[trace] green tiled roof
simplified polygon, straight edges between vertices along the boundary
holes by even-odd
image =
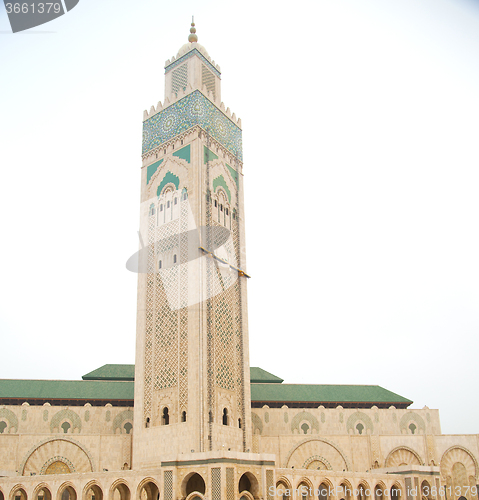
[[[39,380],[14,380],[0,379],[0,399],[50,399],[87,400],[133,400],[134,396],[134,382],[120,381],[85,381]]]
[[[124,380],[133,381],[134,377],[135,365],[129,364],[107,364],[82,376],[82,380]],[[250,373],[251,383],[280,383],[284,380],[258,367],[250,367]]]
[[[82,380],[107,380],[134,381],[135,365],[131,364],[107,364],[82,376]]]
[[[60,400],[79,401],[71,404],[83,404],[88,401],[98,401],[97,405],[107,402],[134,401],[134,365],[107,364],[83,376],[81,381],[49,380],[16,380],[0,379],[0,400],[14,400],[18,401],[37,400]],[[327,405],[342,404],[349,407],[355,404],[371,405],[377,404],[383,407],[393,405],[406,407],[413,402],[377,385],[329,385],[283,384],[282,379],[258,367],[250,367],[251,383],[251,400],[254,405],[270,404],[276,406],[292,404],[296,406],[303,404],[311,406],[323,404]]]
[[[341,403],[390,403],[411,404],[411,401],[379,386],[374,385],[319,385],[297,384],[270,384],[260,383],[251,385],[251,397],[252,401],[261,402],[285,402],[286,405],[288,402]]]
[[[251,383],[282,383],[284,380],[258,367],[250,367],[250,375]]]

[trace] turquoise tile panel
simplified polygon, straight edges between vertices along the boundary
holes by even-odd
[[[160,195],[163,189],[168,183],[173,183],[175,186],[177,190],[179,186],[179,177],[169,171],[168,171],[163,178],[157,189],[157,196],[161,196]]]
[[[173,153],[173,156],[175,156],[185,160],[189,163],[190,163],[190,156],[191,158],[190,151],[190,145],[187,145],[187,146]]]
[[[199,125],[224,147],[242,162],[242,130],[199,91],[195,91],[189,94],[147,120],[143,124],[143,145],[142,150],[143,154],[184,132],[194,126]]]
[[[163,159],[160,160],[152,164],[147,167],[147,184],[148,184],[151,178],[156,172],[158,168],[161,164],[163,161]]]
[[[212,161],[218,159],[218,156],[205,146],[204,147],[204,163],[205,165],[208,161]]]

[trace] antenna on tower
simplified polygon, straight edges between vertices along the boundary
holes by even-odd
[[[190,30],[190,34],[188,38],[188,41],[192,43],[198,41],[198,37],[196,34],[196,30],[194,20],[194,16],[192,16],[192,21]]]

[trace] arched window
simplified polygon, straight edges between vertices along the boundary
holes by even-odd
[[[321,483],[318,490],[318,500],[328,500],[329,496],[329,491],[330,489],[326,483]]]
[[[415,434],[415,432],[417,428],[415,424],[413,423],[412,422],[409,426],[409,428],[411,432],[411,434]]]
[[[162,262],[160,259],[158,265],[159,269],[163,268],[162,267]]]
[[[223,425],[228,425],[228,410],[225,408],[224,407],[223,413],[223,417],[222,421]]]
[[[5,421],[0,421],[0,433],[4,433],[5,428],[6,430],[7,424]]]
[[[160,212],[164,211],[163,210],[163,204],[160,204]]]
[[[169,425],[169,412],[168,407],[164,407],[162,416],[163,424],[164,425]]]
[[[151,216],[155,214],[155,209],[154,204],[151,204],[149,210],[149,215]]]
[[[357,430],[360,435],[362,434],[364,429],[364,426],[361,422],[357,424],[356,427]]]
[[[182,195],[182,199],[183,201],[187,200],[188,196],[188,194],[186,190],[187,189],[183,189]],[[209,193],[207,193],[207,200],[208,202],[209,194]]]
[[[390,499],[393,500],[400,500],[401,496],[401,494],[400,489],[395,486],[393,486],[390,491]]]
[[[304,434],[307,434],[309,430],[309,425],[307,423],[303,423],[301,426],[301,428]]]
[[[167,209],[170,208],[170,201],[167,201]]]
[[[212,411],[209,411],[209,423],[213,423],[213,415]]]
[[[148,417],[146,418],[145,427],[148,428],[149,428],[150,424],[150,418]]]
[[[174,254],[173,259],[173,263],[176,264],[177,262],[177,256],[178,255]]]
[[[177,205],[178,200],[175,196],[174,201],[174,205]]]
[[[64,433],[68,433],[68,431],[71,427],[70,423],[66,422],[65,422],[61,425],[61,429],[62,428]]]
[[[239,418],[238,421],[238,425],[241,430],[242,427],[241,422],[241,418]]]
[[[198,473],[194,473],[188,480],[186,486],[186,494],[187,496],[194,492],[200,493],[204,495],[206,488],[205,481]],[[198,496],[194,498],[199,498]]]
[[[130,433],[133,427],[131,423],[130,422],[126,422],[128,423],[125,423],[123,427],[125,430],[127,434],[131,434]]]
[[[181,420],[182,422],[186,422],[186,411],[183,411],[181,415]]]

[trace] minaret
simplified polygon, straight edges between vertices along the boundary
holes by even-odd
[[[249,452],[251,448],[250,395],[245,258],[242,140],[241,122],[221,102],[221,70],[197,41],[196,28],[192,22],[188,41],[173,58],[165,63],[165,101],[144,114],[143,133],[140,233],[142,246],[139,263],[133,466],[139,468],[157,465],[167,457],[185,454],[222,451]]]

